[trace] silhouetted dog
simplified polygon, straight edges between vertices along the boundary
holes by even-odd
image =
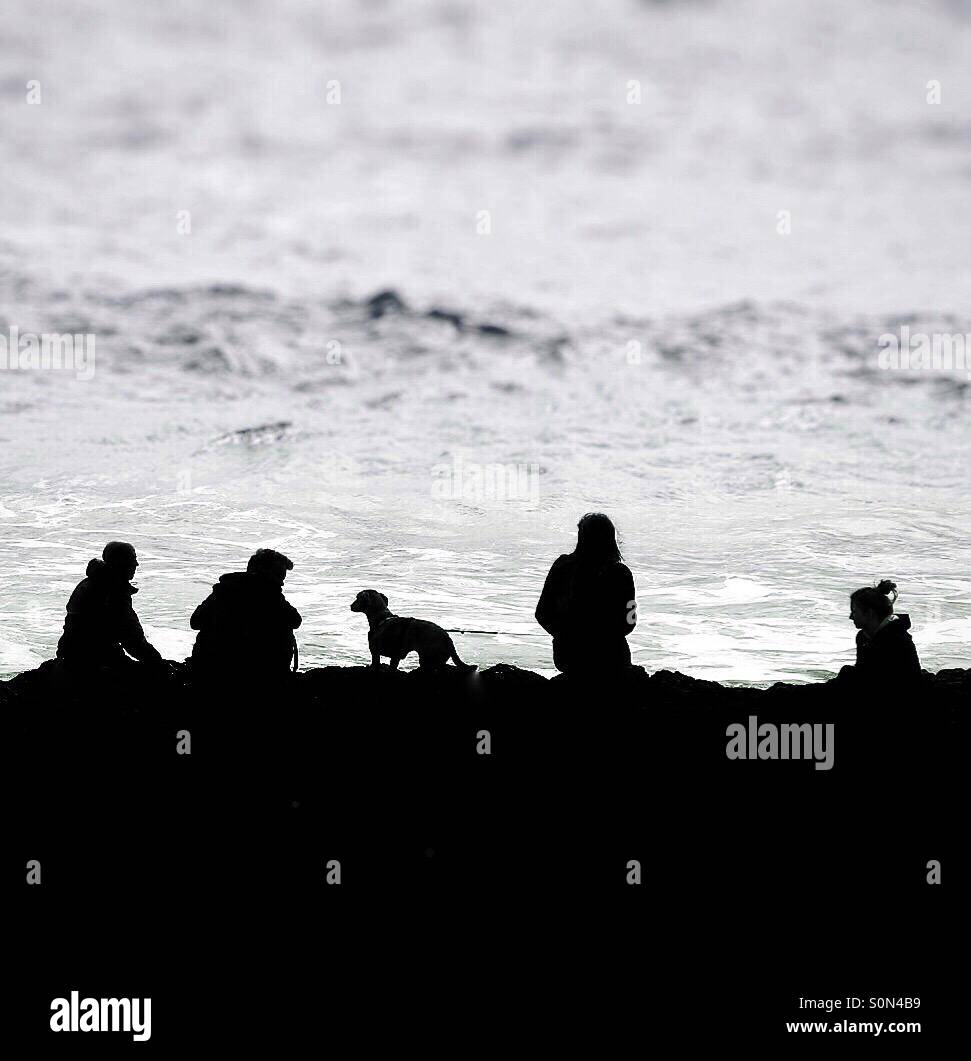
[[[413,651],[418,652],[420,668],[434,670],[444,668],[450,658],[459,669],[470,671],[476,669],[475,665],[466,664],[460,659],[450,636],[444,629],[431,622],[393,615],[388,608],[388,597],[370,588],[360,592],[350,606],[351,611],[364,613],[369,623],[368,641],[372,660],[371,667],[379,667],[381,656],[389,657],[391,668],[396,669],[401,659]]]

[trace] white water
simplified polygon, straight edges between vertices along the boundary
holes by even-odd
[[[0,58],[5,156],[0,171],[0,330],[94,332],[98,345],[94,380],[49,372],[0,372],[0,673],[14,673],[53,654],[68,592],[107,538],[129,538],[140,551],[139,614],[160,649],[178,659],[192,646],[186,618],[219,573],[239,567],[257,544],[283,548],[296,562],[287,595],[303,613],[302,663],[365,661],[364,626],[347,608],[358,588],[382,588],[398,612],[505,635],[455,637],[468,660],[550,668],[550,647],[531,616],[547,565],[570,545],[578,514],[606,509],[620,527],[641,600],[634,661],[725,680],[816,680],[851,658],[847,592],[884,575],[896,578],[926,667],[968,665],[970,388],[966,373],[892,373],[877,367],[877,337],[889,331],[969,333],[968,179],[971,174],[971,16],[965,4],[783,2],[325,3],[86,4],[38,2],[4,20]],[[535,466],[535,502],[435,497],[433,468],[453,460]],[[392,286],[414,311],[368,321],[362,300]],[[422,316],[435,306],[462,314],[466,330]],[[283,420],[291,427],[250,437],[232,431]],[[926,103],[928,80],[942,81],[942,104]],[[42,104],[24,102],[30,79],[41,81]],[[792,211],[792,234],[777,233],[778,210]],[[479,210],[491,211],[492,234],[476,234]],[[641,80],[642,104],[626,103],[630,80]],[[478,324],[503,325],[509,337],[478,334]],[[176,229],[181,210],[191,211],[191,235]],[[343,101],[325,102],[335,79]]]

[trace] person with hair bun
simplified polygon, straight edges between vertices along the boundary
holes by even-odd
[[[919,680],[922,672],[918,654],[910,633],[911,622],[908,614],[894,614],[894,604],[898,597],[896,583],[884,579],[875,587],[864,587],[853,592],[850,598],[850,617],[858,631],[856,639],[856,666],[844,667],[840,674],[841,678],[852,678],[867,684],[896,685],[912,683]]]

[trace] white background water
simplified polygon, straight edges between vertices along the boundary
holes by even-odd
[[[360,587],[381,588],[397,612],[504,634],[455,636],[466,659],[549,669],[552,653],[531,616],[549,562],[571,546],[578,515],[599,508],[615,517],[638,588],[641,622],[631,639],[636,662],[729,681],[813,680],[831,674],[853,654],[847,592],[883,576],[895,577],[926,668],[968,665],[971,575],[967,372],[884,372],[877,366],[878,336],[892,331],[970,333],[971,4],[817,0],[382,2],[267,0],[152,4],[35,0],[0,19],[0,330],[94,332],[97,362],[90,382],[60,372],[0,372],[0,674],[12,674],[53,654],[68,592],[109,537],[133,540],[142,559],[137,606],[151,638],[174,659],[192,646],[186,618],[221,572],[239,568],[256,545],[280,547],[296,561],[286,592],[303,614],[302,664],[365,662],[365,626],[347,607]],[[435,497],[434,468],[454,461],[535,465],[535,501]],[[369,322],[363,300],[393,286],[411,310]],[[435,307],[461,314],[465,329],[422,316]],[[285,420],[290,427],[241,436],[239,430]],[[928,81],[941,81],[941,104],[927,104]],[[792,234],[778,234],[778,211],[791,211]],[[29,80],[41,82],[42,103],[26,103]],[[478,324],[503,325],[509,336],[480,335]],[[491,235],[476,232],[481,210],[491,212]],[[630,81],[641,82],[642,103],[627,103]],[[179,234],[179,211],[191,212],[191,234]]]

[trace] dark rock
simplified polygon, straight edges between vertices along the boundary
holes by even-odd
[[[429,319],[442,321],[452,324],[456,331],[462,331],[464,324],[461,314],[434,308],[427,312],[425,316]]]
[[[365,306],[370,319],[377,319],[391,313],[401,313],[407,310],[407,306],[394,289],[386,289],[376,293],[366,301]]]
[[[863,702],[837,683],[757,689],[728,687],[675,672],[632,667],[608,680],[558,676],[552,680],[504,663],[470,675],[451,667],[440,674],[329,666],[301,673],[275,690],[255,690],[244,676],[215,690],[200,690],[185,665],[173,665],[165,681],[78,687],[54,661],[0,684],[0,703],[13,749],[10,810],[27,837],[68,814],[112,838],[151,836],[142,867],[126,855],[127,882],[141,873],[176,889],[187,873],[202,888],[240,888],[238,865],[246,864],[247,888],[317,888],[323,856],[341,858],[351,879],[397,890],[430,878],[457,888],[542,887],[553,870],[578,861],[606,885],[621,880],[628,857],[674,865],[677,887],[704,888],[715,878],[723,896],[757,878],[760,887],[832,889],[895,889],[917,879],[927,857],[950,857],[957,833],[947,826],[947,808],[956,806],[971,692],[971,672],[951,670],[930,677],[917,703]],[[813,761],[730,760],[726,753],[727,726],[757,722],[835,725],[834,768],[816,771]],[[111,856],[91,845],[90,831],[72,852],[73,888],[82,888],[90,861]],[[191,733],[191,755],[176,755],[177,734]]]

